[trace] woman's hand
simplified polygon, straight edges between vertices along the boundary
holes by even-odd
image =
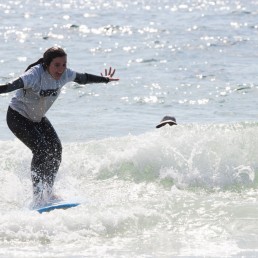
[[[117,78],[113,78],[113,74],[114,75],[116,70],[114,68],[113,70],[111,66],[109,69],[109,70],[108,72],[106,68],[105,70],[105,74],[104,76],[101,72],[101,76],[103,76],[109,78],[109,81],[116,81],[120,80]]]

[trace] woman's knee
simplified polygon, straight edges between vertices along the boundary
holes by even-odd
[[[62,145],[60,141],[60,140],[57,141],[53,143],[50,153],[51,151],[52,155],[61,161],[62,153]]]
[[[62,150],[62,146],[60,141],[46,142],[43,140],[42,140],[36,144],[36,147],[32,150],[34,157],[37,157],[44,162],[46,160],[53,159],[60,160],[61,162]]]

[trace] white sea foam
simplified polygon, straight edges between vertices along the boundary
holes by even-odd
[[[59,210],[43,214],[30,210],[28,205],[31,199],[31,190],[29,169],[30,151],[20,151],[25,147],[17,141],[0,141],[2,152],[1,156],[6,162],[1,162],[1,214],[0,223],[1,255],[17,255],[22,256],[27,252],[32,257],[57,257],[60,251],[64,257],[96,256],[119,257],[121,250],[127,258],[133,255],[141,257],[141,253],[160,255],[164,252],[168,255],[182,254],[187,255],[202,255],[223,256],[227,246],[227,254],[239,253],[239,240],[243,249],[248,247],[251,242],[244,242],[247,234],[255,232],[257,216],[254,207],[257,200],[257,146],[257,124],[199,125],[192,124],[164,128],[136,136],[115,137],[81,143],[64,143],[63,161],[55,184],[56,192],[66,200],[80,200],[82,205],[65,211]],[[188,241],[191,236],[191,245]],[[252,236],[249,241],[254,241]],[[209,247],[204,250],[204,245]]]

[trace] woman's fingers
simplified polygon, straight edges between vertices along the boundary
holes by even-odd
[[[116,69],[112,69],[112,67],[110,67],[109,70],[105,69],[105,77],[110,77],[111,79],[114,75],[116,71]],[[101,76],[103,76],[103,73],[101,73]]]

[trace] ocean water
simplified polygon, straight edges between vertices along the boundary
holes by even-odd
[[[29,209],[32,197],[30,173],[31,152],[9,132],[5,119],[7,108],[13,93],[0,95],[0,196],[0,257],[63,257],[67,258],[96,257],[135,257],[148,258],[171,257],[258,257],[258,112],[257,53],[258,23],[258,1],[156,0],[142,1],[67,0],[13,1],[0,1],[0,85],[16,79],[29,64],[40,58],[45,50],[54,45],[62,46],[67,52],[69,67],[79,72],[99,74],[112,65],[120,82],[86,85],[66,84],[59,98],[47,114],[59,135],[63,145],[63,159],[55,184],[56,193],[66,200],[80,201],[83,205],[67,210],[57,210],[43,215]],[[178,126],[155,128],[164,115],[176,116]]]

